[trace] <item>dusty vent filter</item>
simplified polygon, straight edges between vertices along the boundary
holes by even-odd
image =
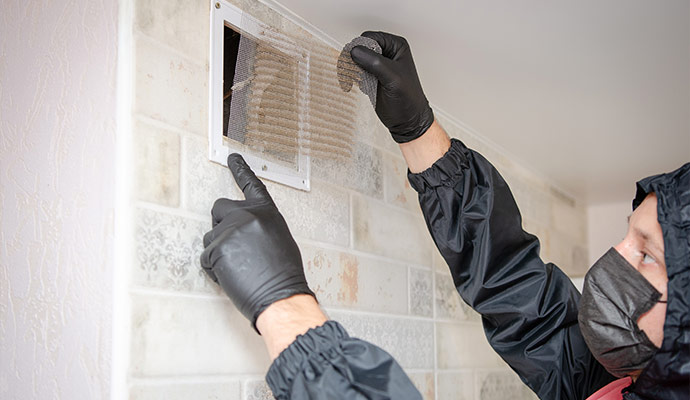
[[[345,163],[352,159],[357,99],[355,91],[344,91],[343,85],[357,83],[361,90],[372,82],[364,83],[362,72],[354,64],[349,56],[340,52],[298,27],[275,27],[256,18],[224,1],[211,1],[211,63],[209,144],[211,160],[224,164],[229,152],[240,152],[259,176],[305,190],[309,189],[310,159],[321,159]],[[274,20],[281,18],[264,18]]]

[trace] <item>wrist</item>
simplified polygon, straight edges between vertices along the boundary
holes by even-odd
[[[419,173],[429,168],[449,150],[451,143],[447,134],[438,122],[434,120],[430,127],[419,137],[407,143],[400,143],[399,146],[411,173]]]
[[[316,300],[313,296],[305,294],[299,294],[277,301],[264,310],[257,318],[256,325],[263,338],[272,361],[299,336],[305,333],[310,329],[323,325],[328,319],[320,308]]]

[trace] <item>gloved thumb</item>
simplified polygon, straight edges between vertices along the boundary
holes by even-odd
[[[243,157],[239,153],[234,153],[229,155],[227,160],[228,166],[234,177],[237,184],[244,194],[247,200],[253,199],[262,200],[272,200],[264,184],[259,180],[251,169],[246,163]]]
[[[353,61],[366,71],[374,75],[382,84],[386,84],[394,80],[394,73],[391,67],[392,61],[389,59],[364,46],[354,46],[350,52]]]

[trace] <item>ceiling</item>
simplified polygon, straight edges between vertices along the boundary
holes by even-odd
[[[547,177],[561,189],[589,204],[630,200],[634,193],[634,182],[645,176],[674,169],[690,160],[690,0],[620,0],[548,1],[526,0],[473,1],[441,0],[412,1],[388,0],[280,0],[281,5],[343,45],[364,30],[383,30],[405,36],[410,43],[424,89],[433,107],[445,111],[500,147],[527,167]]]

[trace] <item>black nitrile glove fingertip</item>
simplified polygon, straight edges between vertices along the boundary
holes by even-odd
[[[266,200],[272,200],[265,186],[261,180],[259,180],[251,168],[240,154],[236,153],[233,153],[229,155],[227,160],[228,166],[239,188],[241,189],[247,200],[253,199]]]
[[[363,69],[373,75],[384,85],[396,79],[395,73],[390,69],[390,60],[378,53],[364,46],[356,46],[351,49],[350,54],[354,62],[360,66]]]
[[[241,154],[237,153],[230,153],[232,154],[228,155],[227,162],[228,167],[231,169],[243,166],[246,166],[246,162]]]
[[[356,46],[355,46],[350,50],[350,54],[353,59],[356,63],[361,65],[361,64],[365,63],[368,59],[367,58],[369,52],[373,52],[373,51],[364,46],[360,45]]]

